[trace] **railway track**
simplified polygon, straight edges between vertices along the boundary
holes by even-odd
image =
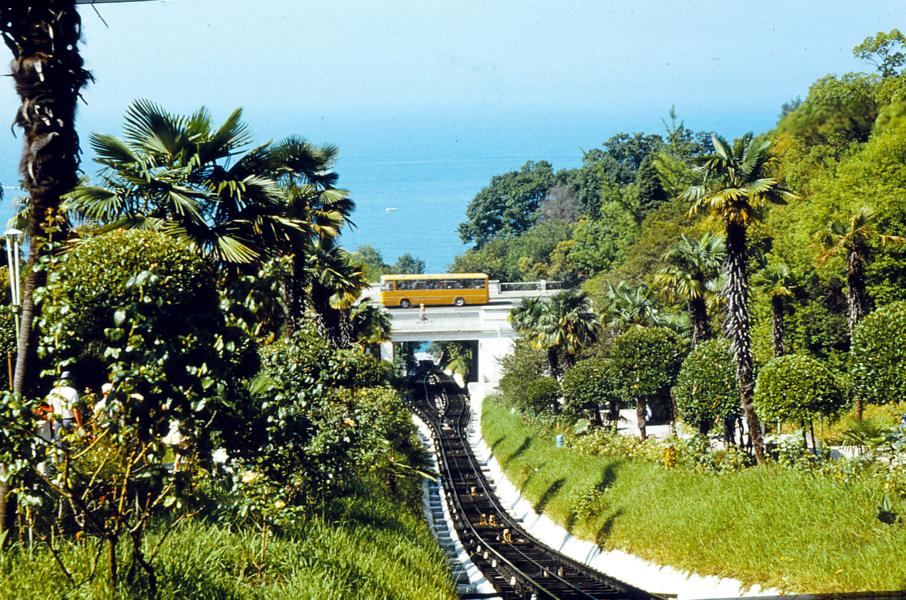
[[[471,559],[497,591],[496,596],[506,600],[601,599],[651,600],[659,597],[627,585],[560,554],[531,537],[500,505],[470,448],[466,438],[466,429],[469,417],[469,404],[461,389],[443,373],[431,370],[419,377],[415,392],[420,399],[416,409],[420,416],[434,431],[435,449],[454,527]],[[466,594],[462,598],[479,598],[488,596],[481,594]]]

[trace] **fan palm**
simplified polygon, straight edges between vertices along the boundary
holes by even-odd
[[[251,136],[238,108],[219,126],[215,127],[210,113],[203,108],[188,116],[174,115],[148,100],[138,100],[127,109],[124,126],[124,140],[112,135],[92,134],[90,143],[102,168],[99,174],[100,184],[79,186],[72,194],[67,206],[75,217],[101,224],[103,230],[127,227],[156,228],[181,239],[201,254],[221,266],[233,268],[263,260],[272,241],[289,239],[293,231],[303,229],[303,223],[285,215],[280,189],[275,180],[278,168],[275,155],[267,144],[250,148]]]
[[[868,310],[868,300],[865,281],[865,263],[871,251],[871,245],[876,239],[882,244],[897,244],[906,242],[906,237],[879,234],[878,227],[879,214],[873,209],[864,206],[859,208],[845,219],[833,219],[829,221],[825,230],[818,233],[816,239],[823,251],[817,258],[818,262],[824,262],[837,255],[844,254],[846,259],[848,322],[850,335]]]
[[[772,336],[774,355],[781,357],[784,353],[784,327],[783,320],[785,309],[785,299],[794,295],[795,281],[787,264],[778,263],[770,265],[757,273],[753,277],[753,284],[770,298],[772,310]]]
[[[297,321],[303,317],[306,301],[306,290],[310,287],[311,257],[315,252],[314,245],[322,252],[333,245],[343,226],[352,224],[350,216],[355,205],[346,191],[332,187],[338,179],[332,168],[336,157],[336,149],[332,146],[313,146],[300,138],[293,137],[285,140],[276,145],[273,151],[278,170],[275,174],[282,193],[283,214],[303,227],[288,232],[286,238],[273,240],[272,247],[277,253],[290,257],[293,266],[290,278],[285,282],[283,291],[284,303],[287,308],[286,330],[291,333],[295,329]]]
[[[337,348],[346,348],[351,346],[353,340],[349,318],[349,312],[369,285],[367,275],[351,257],[348,252],[335,245],[316,241],[311,248],[304,277],[308,284],[307,290],[308,302],[313,314],[317,328]]]
[[[643,285],[634,287],[621,280],[616,287],[609,283],[604,297],[604,311],[608,325],[616,331],[620,331],[632,325],[655,326],[661,324],[661,314],[648,288]]]
[[[591,307],[590,299],[585,292],[578,290],[570,290],[558,294],[548,299],[530,298],[524,299],[521,306],[514,310],[510,317],[516,329],[526,336],[534,349],[546,351],[551,376],[559,378],[561,357],[569,364],[573,363],[581,348],[597,339],[599,322]]]
[[[692,327],[692,345],[696,345],[710,336],[706,299],[708,281],[716,275],[725,256],[724,241],[719,237],[708,232],[698,240],[692,240],[683,235],[678,243],[664,254],[663,261],[668,264],[655,275],[655,281],[665,289],[670,296],[686,303],[687,309]]]
[[[349,311],[349,317],[351,339],[356,346],[364,350],[372,349],[380,344],[391,340],[392,321],[389,314],[382,307],[364,302],[358,302]]]
[[[701,176],[701,183],[691,187],[683,194],[691,203],[690,214],[707,213],[721,220],[725,228],[726,261],[725,265],[727,312],[726,329],[732,345],[740,391],[740,397],[757,461],[762,464],[764,457],[761,428],[753,406],[753,362],[751,352],[748,272],[746,267],[748,227],[759,220],[765,204],[784,204],[793,194],[770,174],[774,156],[769,152],[770,142],[755,140],[751,134],[747,134],[730,144],[720,136],[712,136],[714,154],[704,157],[698,171]]]

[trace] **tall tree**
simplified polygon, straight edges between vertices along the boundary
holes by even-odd
[[[519,170],[495,176],[491,179],[490,183],[477,194],[469,204],[466,211],[467,221],[459,226],[459,234],[463,241],[480,247],[493,239],[511,237],[524,233],[536,222],[539,206],[555,182],[551,163],[544,161],[536,162],[528,161]]]
[[[753,284],[770,298],[772,313],[772,337],[774,356],[781,356],[785,354],[784,339],[784,316],[786,299],[794,295],[795,281],[788,266],[782,263],[767,266],[753,276]]]
[[[10,68],[20,102],[14,121],[24,132],[20,170],[23,187],[28,194],[28,220],[26,228],[30,241],[22,298],[20,330],[15,372],[12,386],[15,393],[28,393],[26,382],[36,383],[38,378],[28,371],[33,367],[33,324],[37,312],[33,292],[42,285],[44,274],[34,268],[48,252],[46,223],[55,224],[63,196],[78,182],[79,141],[75,126],[77,101],[81,90],[91,79],[79,51],[81,21],[73,0],[46,0],[40,3],[24,2],[0,2],[0,34],[13,56]],[[10,513],[7,503],[9,484],[4,480],[0,485],[0,531],[5,531]]]
[[[854,56],[872,63],[876,66],[882,77],[893,77],[899,74],[906,61],[906,37],[898,29],[894,28],[889,32],[880,32],[873,36],[868,37],[860,44],[853,49]]]
[[[715,277],[725,257],[725,248],[723,240],[715,235],[707,233],[697,240],[693,240],[682,234],[680,241],[663,255],[663,261],[668,264],[655,275],[655,281],[663,287],[670,295],[686,304],[692,328],[692,343],[693,347],[710,336],[710,331],[706,300],[707,282]]]
[[[868,311],[869,299],[866,291],[865,264],[870,254],[872,243],[876,240],[883,244],[903,243],[906,239],[900,236],[882,235],[877,230],[879,215],[874,209],[862,206],[846,218],[829,220],[825,230],[818,233],[816,237],[823,252],[816,258],[820,262],[825,262],[835,255],[845,254],[846,266],[848,321],[850,336],[858,323]]]
[[[746,261],[748,256],[747,239],[748,227],[761,218],[761,209],[768,203],[782,204],[794,195],[771,175],[773,156],[769,151],[770,141],[758,141],[749,133],[731,143],[716,135],[712,137],[714,153],[704,158],[699,168],[702,179],[700,184],[690,187],[683,195],[692,203],[690,214],[705,212],[721,220],[725,228],[726,260],[727,335],[730,339],[736,364],[741,404],[744,411],[757,462],[761,463],[765,461],[761,427],[753,405],[753,392],[754,380],[750,333],[749,286]]]
[[[36,381],[28,372],[32,348],[32,325],[36,311],[32,293],[41,283],[41,274],[33,268],[47,252],[45,222],[60,224],[57,215],[63,196],[78,183],[79,142],[75,127],[76,107],[80,91],[92,77],[85,69],[78,49],[81,32],[81,21],[73,0],[47,0],[37,4],[29,2],[4,2],[0,7],[0,33],[12,53],[11,72],[21,103],[14,121],[25,133],[20,169],[23,187],[29,195],[27,232],[31,243],[22,300],[20,343],[13,386],[14,391],[22,393],[28,380]]]

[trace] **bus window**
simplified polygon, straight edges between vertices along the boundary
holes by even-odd
[[[414,280],[412,283],[413,285],[411,289],[418,290],[422,290],[426,289],[426,283],[428,283],[424,280]]]
[[[484,289],[485,285],[483,279],[473,279],[468,281],[468,288],[473,289]]]
[[[385,281],[383,284],[381,289],[384,291],[390,291],[394,290],[394,281],[390,280],[391,281]]]

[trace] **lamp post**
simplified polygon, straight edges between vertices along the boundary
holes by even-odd
[[[14,313],[16,339],[17,353],[19,350],[20,343],[19,318],[19,309],[21,301],[20,290],[20,254],[19,247],[23,232],[14,228],[10,228],[5,233],[8,263],[8,269],[10,284],[11,301]],[[11,390],[13,379],[12,352],[8,350],[7,357],[7,363],[9,374],[9,384]]]

